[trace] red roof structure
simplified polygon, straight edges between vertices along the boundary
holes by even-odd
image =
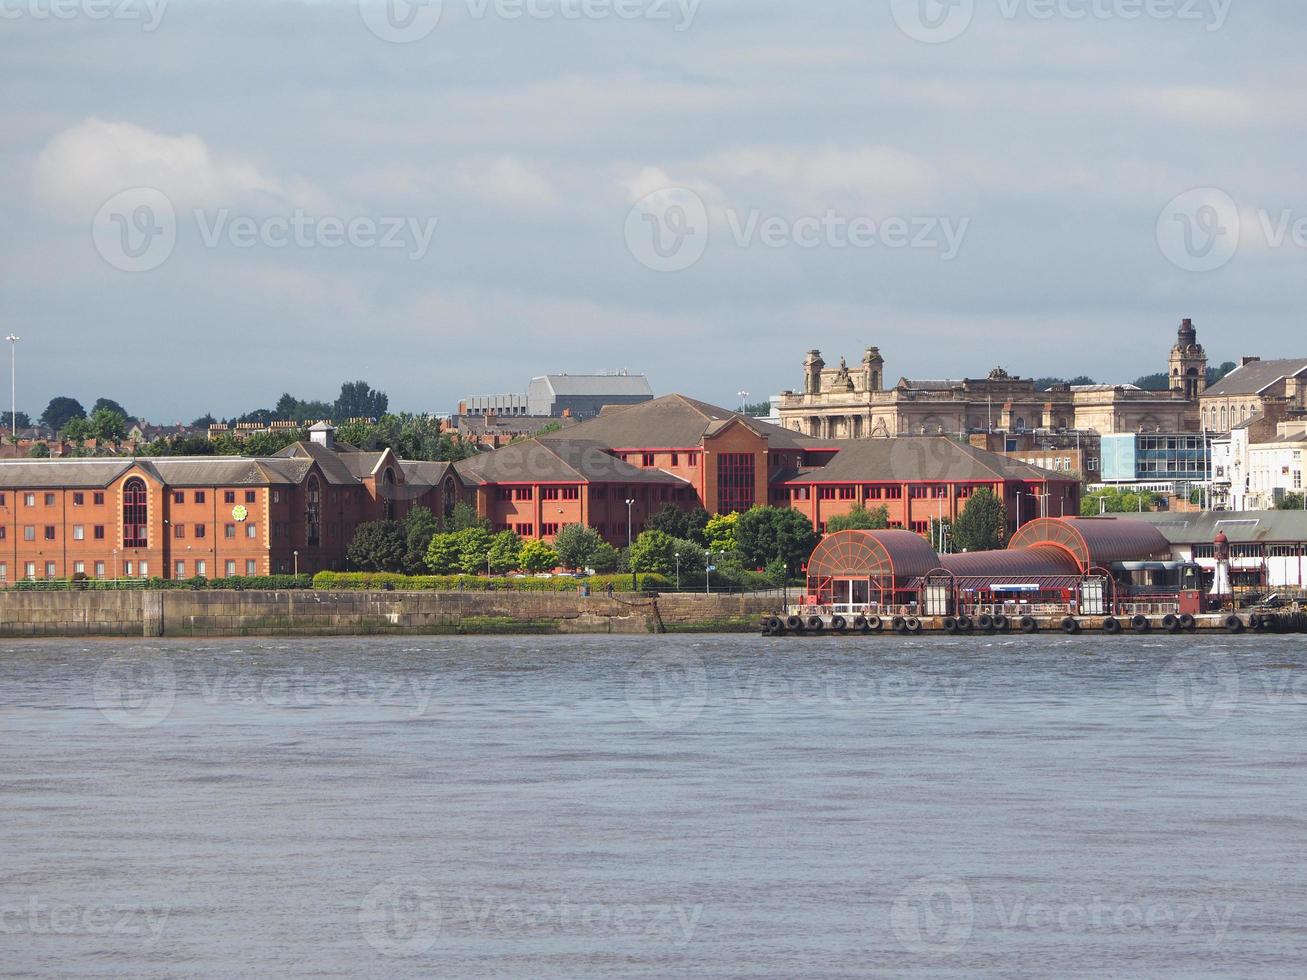
[[[1170,554],[1170,545],[1158,529],[1144,522],[1121,521],[1110,518],[1040,518],[1022,525],[1009,542],[1009,550],[1040,548],[1060,549],[1071,556],[1083,573],[1095,566],[1105,566],[1113,562],[1168,558]]]

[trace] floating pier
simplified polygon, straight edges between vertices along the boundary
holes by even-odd
[[[1200,632],[1221,632],[1227,634],[1287,634],[1307,632],[1307,613],[1292,611],[1269,611],[1246,613],[1219,613],[1116,616],[1110,615],[1024,615],[1017,617],[984,614],[974,617],[965,616],[866,615],[778,613],[762,617],[759,625],[763,636],[835,637],[881,635],[988,635],[1014,633],[1030,635],[1054,633],[1073,636],[1083,632],[1144,635],[1150,634],[1179,635]]]

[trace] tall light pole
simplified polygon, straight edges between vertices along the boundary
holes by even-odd
[[[16,444],[16,344],[21,338],[15,334],[10,334],[5,338],[11,345],[11,436]]]
[[[712,563],[713,553],[709,548],[706,553],[705,564],[705,593],[710,595],[710,574],[714,567]]]
[[[632,541],[632,508],[635,501],[632,497],[625,500],[628,511],[628,562],[631,566],[632,580],[632,592],[638,591],[638,583],[637,574],[634,562],[631,555]]]
[[[678,551],[674,554],[676,569],[676,586],[678,593],[680,590],[680,578],[679,567],[680,555]]]
[[[750,393],[744,390],[736,392],[740,400],[740,409],[741,415],[745,413],[746,400]]]

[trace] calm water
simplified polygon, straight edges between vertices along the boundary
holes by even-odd
[[[1307,642],[1302,638],[1169,639],[765,640],[749,637],[3,643],[0,664],[0,973],[49,975],[694,976],[1299,976],[1307,941],[1307,774]]]

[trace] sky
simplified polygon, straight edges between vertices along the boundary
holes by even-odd
[[[0,330],[18,335],[18,407],[37,416],[52,396],[111,397],[156,423],[270,407],[280,394],[333,399],[342,381],[362,378],[389,394],[392,410],[447,412],[465,395],[523,391],[533,374],[624,369],[647,374],[654,388],[730,405],[801,386],[804,352],[819,347],[829,365],[878,345],[888,378],[982,377],[997,365],[1015,374],[1125,381],[1163,369],[1180,318],[1192,316],[1211,359],[1307,355],[1301,312],[1307,248],[1307,64],[1307,5],[1294,0],[460,0],[286,3],[243,0],[0,0]]]

